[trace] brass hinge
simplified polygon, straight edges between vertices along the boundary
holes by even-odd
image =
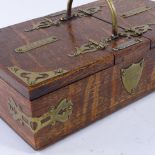
[[[96,51],[105,49],[109,44],[111,40],[111,38],[107,38],[109,39],[104,39],[98,42],[94,40],[90,39],[88,43],[85,44],[78,48],[79,47],[74,48],[76,49],[76,52],[72,54],[68,54],[68,56],[73,57],[81,55],[88,53],[96,52]]]
[[[155,24],[145,24],[147,25],[142,25],[136,26],[129,28],[124,29],[124,31],[123,31],[118,34],[118,38],[115,39],[124,38],[129,38],[130,40],[122,44],[115,48],[112,49],[115,50],[121,50],[129,47],[139,43],[143,41],[142,40],[136,37],[141,37],[142,35],[150,30],[152,30],[151,25],[155,25]],[[97,51],[106,49],[112,42],[114,39],[110,37],[110,38],[103,39],[98,42],[91,39],[89,39],[89,42],[85,44],[84,44],[80,47],[78,47],[74,48],[77,50],[72,54],[68,54],[68,56],[73,57],[75,57],[83,54],[95,52]]]
[[[42,129],[48,126],[53,126],[57,123],[56,122],[66,123],[64,122],[68,121],[72,113],[73,109],[73,104],[71,100],[65,99],[61,100],[58,104],[59,105],[50,107],[49,111],[41,116],[39,117],[32,117],[28,116],[23,112],[21,107],[18,105],[16,103],[13,98],[9,98],[8,105],[9,111],[12,116],[14,120],[20,122],[23,126],[27,126],[33,133],[36,133]]]

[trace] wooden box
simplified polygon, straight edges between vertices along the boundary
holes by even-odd
[[[155,7],[155,3],[144,0],[129,1],[131,0],[120,0],[116,1],[108,0],[100,0],[71,10],[72,0],[68,2],[67,12],[64,11],[44,17],[1,29],[0,36],[0,117],[24,139],[28,143],[35,149],[40,149],[63,138],[68,135],[98,120],[140,98],[151,92],[155,89],[155,39],[154,35],[155,31],[155,20],[154,15]]]

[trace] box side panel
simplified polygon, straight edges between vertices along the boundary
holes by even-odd
[[[16,107],[18,107],[19,105],[23,108],[21,110],[25,113],[27,114],[25,115],[31,116],[31,105],[29,101],[19,93],[17,92],[6,83],[2,80],[0,78],[0,118],[1,118],[13,129],[28,143],[32,146],[35,146],[34,135],[29,129],[24,126],[20,125],[22,123],[21,120],[21,116],[20,118],[17,114]],[[16,119],[17,121],[17,122],[15,121]],[[19,122],[21,123],[18,123]]]

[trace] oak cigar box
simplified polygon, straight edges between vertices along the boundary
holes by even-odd
[[[102,0],[91,3],[72,9],[73,0],[68,0],[67,11],[64,11],[1,29],[0,36],[0,117],[24,139],[28,143],[35,149],[40,149],[59,140],[76,131],[108,115],[142,97],[154,91],[155,87],[155,25],[155,3],[147,0],[138,0],[134,1],[128,0]]]

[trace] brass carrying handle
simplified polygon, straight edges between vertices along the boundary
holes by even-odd
[[[106,2],[107,2],[111,12],[112,20],[112,36],[113,38],[117,38],[118,34],[118,28],[117,15],[116,10],[114,5],[113,0],[106,0]],[[66,14],[68,20],[69,19],[72,17],[72,8],[73,0],[68,0],[67,9],[67,16]]]

